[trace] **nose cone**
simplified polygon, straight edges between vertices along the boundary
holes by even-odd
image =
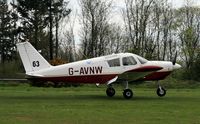
[[[180,65],[176,63],[175,64],[173,67],[174,70],[176,70],[182,67],[180,66],[182,65]]]

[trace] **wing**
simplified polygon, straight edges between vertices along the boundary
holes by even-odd
[[[146,76],[150,74],[159,70],[163,69],[162,67],[158,66],[153,66],[145,65],[147,66],[143,66],[133,69],[129,70],[119,75],[119,79],[125,79],[129,81],[135,81],[145,77]]]

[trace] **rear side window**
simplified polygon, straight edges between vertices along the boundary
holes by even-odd
[[[107,61],[110,67],[115,67],[120,66],[120,59],[118,58],[116,59],[109,60]]]
[[[122,59],[123,63],[124,66],[135,65],[137,64],[136,59],[135,61],[134,57],[130,56],[129,57],[125,57]]]
[[[143,64],[147,63],[149,61],[143,58],[137,57],[140,63]]]

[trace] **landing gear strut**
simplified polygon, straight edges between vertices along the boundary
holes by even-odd
[[[133,94],[132,90],[128,88],[128,81],[126,81],[126,87],[123,93],[124,98],[128,99],[132,98]]]
[[[157,95],[161,97],[165,96],[166,94],[166,90],[160,85],[158,85],[157,91]]]
[[[111,86],[109,86],[106,91],[107,96],[112,97],[115,95],[115,89]]]

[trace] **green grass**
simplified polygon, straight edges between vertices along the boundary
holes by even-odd
[[[122,97],[122,92],[121,87],[116,87],[116,96],[112,98],[108,98],[105,94],[106,87],[97,88],[94,86],[84,86],[76,88],[40,88],[30,87],[26,85],[21,85],[14,87],[8,86],[0,87],[0,124],[103,124],[112,124],[110,123],[119,124],[158,124],[162,123],[175,124],[200,124],[200,89],[169,89],[166,97],[162,98],[157,97],[155,93],[155,89],[141,88],[134,88],[134,98],[127,100]]]

